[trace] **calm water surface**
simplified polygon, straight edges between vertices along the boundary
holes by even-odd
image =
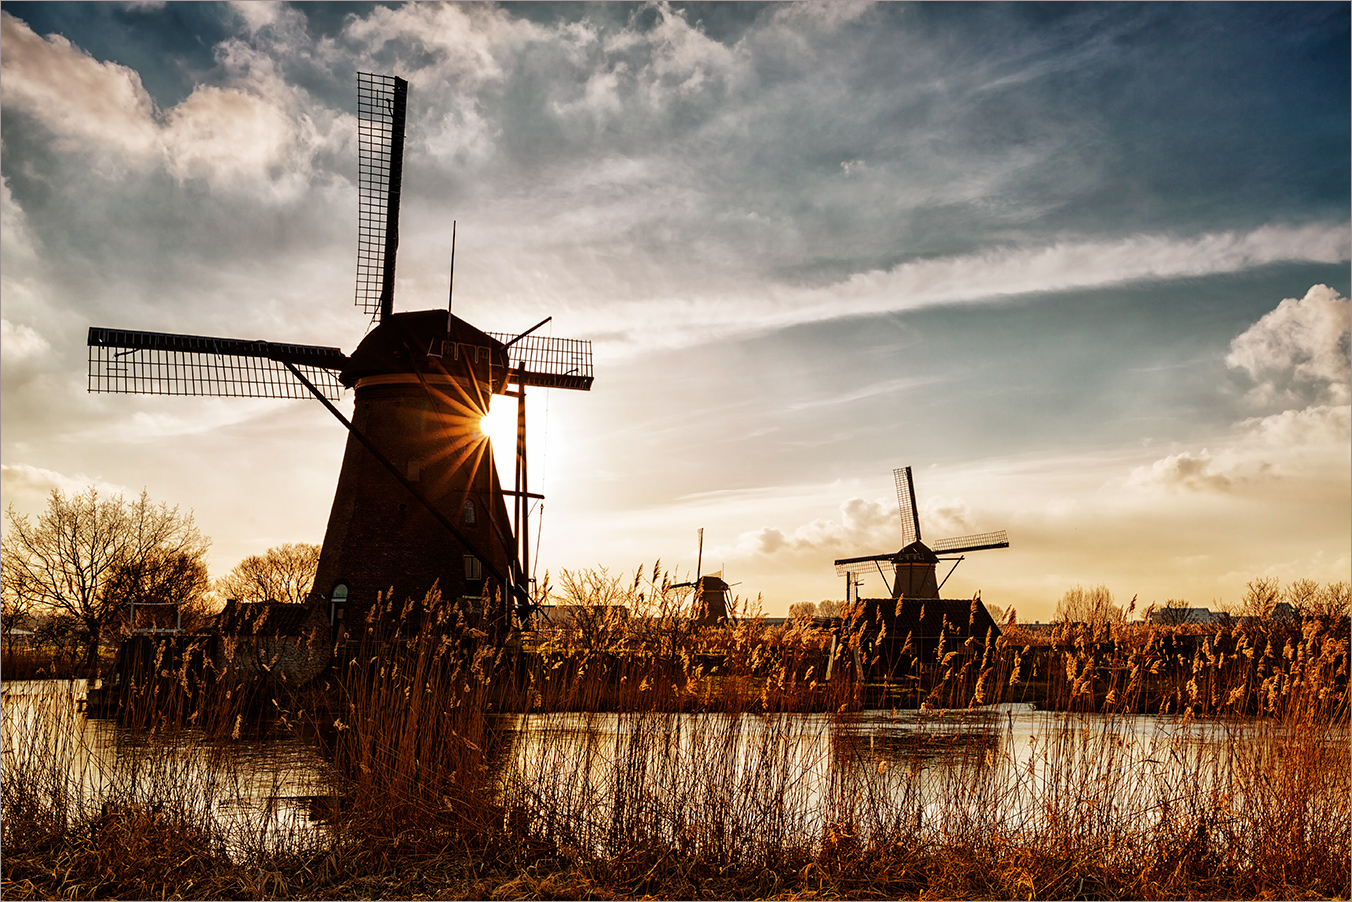
[[[592,842],[626,818],[640,817],[671,837],[690,829],[690,818],[724,818],[732,828],[782,835],[818,836],[833,823],[850,822],[878,829],[903,820],[939,828],[978,822],[1010,831],[1036,827],[1065,810],[1148,825],[1174,801],[1229,791],[1247,750],[1281,746],[1266,722],[1199,722],[1148,716],[1117,717],[1039,712],[1026,705],[999,705],[967,710],[760,715],[617,713],[502,716],[494,721],[509,737],[497,781],[504,803],[538,817],[545,811],[577,827],[579,842]],[[84,681],[3,683],[3,765],[6,776],[39,760],[54,762],[51,777],[84,805],[98,807],[105,802],[183,799],[243,848],[258,847],[315,830],[305,799],[334,793],[335,778],[316,741],[285,735],[210,743],[192,729],[165,736],[133,734],[112,720],[86,718],[75,709]],[[1327,741],[1348,744],[1346,725],[1331,730]]]

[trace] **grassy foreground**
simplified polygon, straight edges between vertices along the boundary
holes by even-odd
[[[957,710],[918,714],[915,729],[886,748],[860,729],[858,674],[821,681],[821,637],[804,628],[773,636],[753,622],[700,632],[658,608],[577,642],[562,636],[525,666],[506,652],[478,644],[463,613],[431,602],[431,617],[415,635],[369,635],[328,689],[340,712],[332,725],[314,716],[315,697],[276,686],[260,707],[258,688],[219,682],[209,698],[174,696],[172,673],[126,719],[144,726],[120,735],[114,770],[81,741],[72,707],[23,708],[5,700],[2,896],[10,898],[1104,898],[1348,898],[1351,846],[1346,633],[1312,624],[1303,631],[1215,636],[1173,661],[1121,642],[1108,657],[1089,639],[1059,649],[1061,665],[1042,674],[1066,699],[1095,699],[1096,713],[1045,715],[1030,742],[973,702],[1017,696],[1027,647],[994,644],[982,654],[955,655],[922,686],[933,704],[970,703],[974,726],[946,731]],[[258,778],[240,748],[263,721],[275,733],[317,733],[334,767],[305,791],[318,799],[318,825],[290,821],[276,800],[249,809],[242,801]],[[1143,699],[1158,699],[1164,715],[1133,731]],[[285,774],[272,774],[272,798],[292,790]],[[1210,742],[1191,733],[1204,711]],[[501,708],[537,713],[503,718]]]

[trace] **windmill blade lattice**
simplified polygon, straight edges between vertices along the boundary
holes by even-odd
[[[936,554],[945,553],[961,553],[974,551],[1009,547],[1007,532],[1003,530],[937,540],[930,547]]]
[[[344,391],[337,375],[346,359],[339,348],[92,327],[88,337],[88,388],[89,392],[227,397],[310,398],[310,392],[286,369],[285,362],[294,363],[329,400],[339,399]]]
[[[392,313],[396,253],[399,239],[398,227],[408,83],[399,77],[358,72],[359,202],[359,241],[357,261],[356,305],[369,315],[379,314],[382,321]]]
[[[877,571],[882,564],[890,564],[895,557],[895,553],[889,553],[855,558],[841,559],[835,561],[836,574],[842,576],[848,573],[858,574],[865,573],[871,574]]]
[[[591,341],[530,335],[519,337],[506,333],[488,332],[491,337],[510,344],[508,348],[511,381],[531,386],[583,390],[589,390],[594,380]]]
[[[906,467],[894,469],[894,475],[900,512],[903,538],[902,548],[922,539],[913,484],[911,467]]]

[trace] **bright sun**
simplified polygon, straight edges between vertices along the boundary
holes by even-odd
[[[495,452],[512,452],[516,438],[516,416],[517,410],[515,398],[495,397],[491,400],[489,413],[480,420],[480,430],[491,439]]]

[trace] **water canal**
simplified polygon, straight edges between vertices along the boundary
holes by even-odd
[[[1242,809],[1246,793],[1258,790],[1251,773],[1281,757],[1293,739],[1271,721],[1195,721],[1188,718],[1041,712],[1026,705],[993,705],[974,709],[930,711],[865,711],[843,714],[560,713],[501,716],[495,784],[503,810],[554,841],[605,852],[609,837],[642,833],[673,842],[809,842],[845,829],[858,836],[906,825],[950,834],[972,828],[1009,835],[1056,826],[1084,831],[1119,830],[1124,823],[1146,831],[1180,805]],[[314,841],[324,829],[312,801],[341,795],[341,785],[316,738],[289,729],[210,742],[191,728],[161,735],[132,732],[112,720],[87,718],[77,710],[82,681],[3,683],[3,764],[6,787],[20,773],[87,812],[108,804],[154,805],[165,799],[192,809],[237,851]],[[1330,724],[1320,741],[1345,753],[1349,742],[1347,724]],[[1308,723],[1299,744],[1309,748]]]

